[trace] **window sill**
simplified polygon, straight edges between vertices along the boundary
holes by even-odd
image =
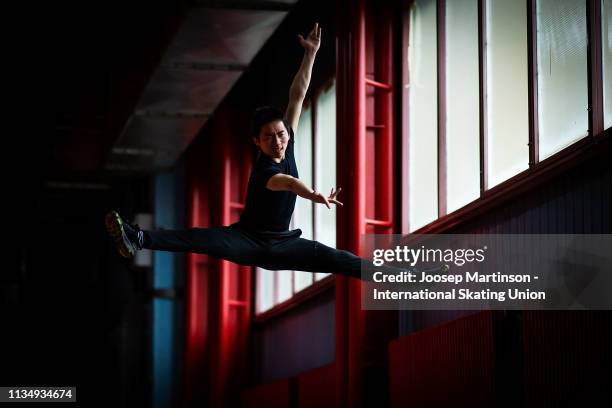
[[[522,172],[485,192],[479,199],[412,232],[412,234],[426,234],[443,233],[455,227],[459,226],[492,209],[508,202],[526,192],[534,189],[550,180],[554,177],[587,161],[596,158],[608,160],[612,149],[612,127],[594,137],[586,137],[580,140]]]
[[[306,301],[315,297],[322,293],[335,287],[335,275],[330,275],[295,294],[294,296],[264,312],[253,315],[252,323],[255,325],[263,324],[271,320],[280,315],[284,315],[287,311],[291,310],[301,305]]]

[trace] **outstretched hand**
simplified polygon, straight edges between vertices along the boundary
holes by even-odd
[[[334,191],[333,187],[329,196],[330,197],[325,197],[322,193],[314,191],[314,197],[313,201],[326,205],[328,209],[331,209],[330,203],[337,205],[343,206],[343,203],[337,200],[336,198],[340,192],[342,188],[338,188],[338,190]]]
[[[298,37],[300,43],[305,50],[309,52],[317,52],[320,46],[321,36],[321,26],[320,28],[317,22],[309,34],[305,40],[300,33]]]

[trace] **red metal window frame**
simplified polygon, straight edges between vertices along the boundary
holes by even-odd
[[[392,232],[396,229],[394,167],[395,159],[393,134],[394,98],[393,39],[395,31],[395,11],[402,3],[377,2],[370,0],[337,0],[337,46],[338,141],[342,148],[337,157],[339,184],[346,185],[345,200],[351,203],[338,218],[339,232],[337,236],[339,247],[360,254],[361,234]],[[396,335],[393,331],[397,326],[397,314],[366,311],[361,309],[361,281],[340,276],[336,280],[336,355],[335,367],[336,379],[336,406],[343,407],[363,406],[364,401],[374,401],[380,394],[386,392],[386,384],[379,384],[374,381],[366,382],[366,372],[385,371],[385,358],[374,352]],[[372,103],[367,94],[374,87],[383,95],[377,103]],[[367,169],[377,174],[373,179]],[[369,185],[367,179],[378,184]],[[367,159],[374,159],[373,165]],[[370,77],[368,70],[374,71]]]

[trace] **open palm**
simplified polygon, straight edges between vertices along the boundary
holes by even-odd
[[[341,190],[341,188],[335,191],[332,187],[329,197],[327,197],[323,194],[321,192],[315,191],[313,193],[312,201],[326,205],[327,208],[331,209],[331,204],[343,206],[343,203],[337,200],[337,196]]]
[[[320,46],[321,38],[321,29],[316,22],[314,26],[309,34],[305,40],[299,33],[298,35],[299,41],[303,48],[307,51],[313,52],[317,52]]]
[[[338,188],[335,192],[333,187],[331,190],[330,196],[328,197],[328,201],[337,205],[343,206],[343,203],[339,201],[336,199],[342,188]]]

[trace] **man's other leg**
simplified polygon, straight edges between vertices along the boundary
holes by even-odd
[[[267,269],[279,270],[284,269],[311,272],[332,273],[361,279],[361,265],[362,259],[349,251],[332,248],[319,242],[301,238],[297,238],[284,243],[273,246],[270,250]]]
[[[145,240],[145,248],[173,252],[189,252],[209,255],[243,265],[254,265],[260,262],[265,251],[262,246],[241,232],[231,227],[192,228],[181,230],[160,230],[144,231],[150,240]]]
[[[275,246],[270,249],[269,265],[265,269],[278,270],[294,270],[310,272],[317,272],[337,274],[362,280],[362,267],[364,271],[363,280],[372,281],[372,274],[376,271],[381,271],[387,273],[400,273],[407,269],[386,265],[376,266],[369,260],[360,257],[348,251],[333,248],[316,241],[299,238]]]

